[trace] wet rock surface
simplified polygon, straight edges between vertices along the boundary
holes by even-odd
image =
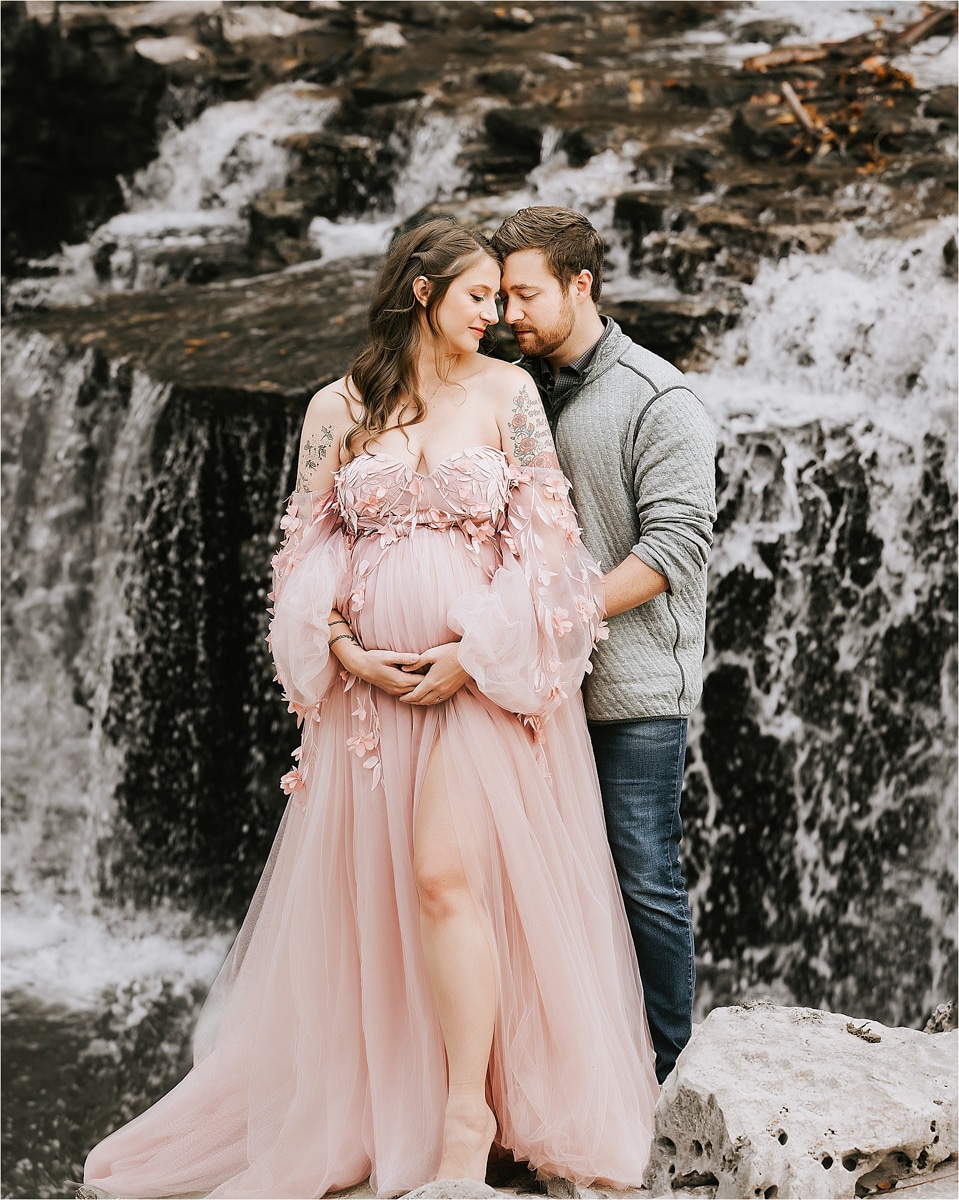
[[[712,570],[705,688],[699,717],[701,733],[687,761],[685,874],[696,899],[699,946],[738,946],[729,975],[705,965],[700,976],[701,996],[716,985],[716,1000],[750,989],[785,985],[788,995],[820,998],[832,1007],[877,1012],[873,997],[894,994],[900,980],[951,990],[953,977],[931,984],[931,964],[952,956],[950,937],[924,924],[917,901],[930,871],[945,884],[935,846],[954,818],[939,784],[951,771],[935,749],[952,721],[951,686],[942,692],[942,670],[950,671],[958,629],[941,589],[953,587],[954,497],[947,500],[938,483],[944,441],[928,436],[918,451],[891,442],[879,451],[870,425],[837,428],[816,424],[798,429],[747,433],[724,441],[719,456],[717,546],[730,545],[747,524],[755,558]],[[914,601],[907,616],[893,598],[900,585],[889,575],[901,530],[883,518],[876,456],[891,453],[906,497],[903,520],[915,521],[903,541],[917,551]],[[896,901],[874,878],[881,862],[906,882]],[[892,1005],[887,1020],[918,1023],[916,1009]],[[874,806],[877,794],[896,798],[881,811]],[[946,551],[934,564],[933,545]]]
[[[112,360],[123,359],[147,371],[155,380],[177,384],[190,391],[218,391],[225,396],[251,392],[263,399],[273,396],[306,401],[323,384],[340,375],[363,344],[369,291],[378,263],[372,260],[353,261],[334,272],[322,265],[308,263],[294,273],[275,273],[245,280],[191,287],[180,284],[159,291],[107,296],[88,306],[37,313],[29,326],[82,351],[86,347]]]
[[[23,131],[6,152],[14,183],[7,220],[6,274],[28,274],[27,259],[83,235],[123,205],[114,176],[148,161],[158,142],[151,121],[181,126],[216,102],[253,99],[271,85],[294,81],[320,86],[340,107],[327,132],[290,138],[291,164],[284,185],[254,199],[246,215],[247,237],[237,256],[207,257],[203,271],[171,270],[169,278],[199,282],[278,267],[317,256],[306,235],[310,220],[389,210],[414,106],[453,117],[472,114],[473,130],[461,152],[469,164],[467,196],[495,195],[520,185],[543,158],[561,149],[575,168],[629,146],[640,186],[662,185],[669,202],[626,191],[616,202],[616,219],[631,232],[631,263],[672,277],[681,292],[699,292],[713,263],[730,283],[750,282],[761,257],[827,244],[833,220],[867,218],[874,224],[919,219],[955,208],[955,88],[917,89],[906,71],[875,56],[863,62],[837,53],[816,62],[742,68],[735,56],[675,54],[683,36],[728,17],[729,5],[532,4],[521,12],[488,4],[199,5],[86,5],[58,5],[56,21],[43,22],[44,4],[9,4],[4,11],[10,72],[5,86],[12,127]],[[87,131],[108,122],[121,154],[105,143],[90,155],[83,140],[40,121],[37,95],[49,95],[55,76],[59,101],[83,93],[76,115]],[[781,42],[789,26],[761,22],[738,29],[740,39],[762,34]],[[44,214],[52,196],[75,209],[50,221]],[[104,282],[111,279],[109,252],[100,263]],[[82,74],[62,78],[67,60]]]
[[[163,68],[137,54],[125,33],[107,19],[66,29],[25,18],[24,5],[8,4],[2,8],[3,91],[7,114],[4,130],[3,269],[7,274],[28,256],[50,254],[63,242],[79,241],[96,226],[125,206],[118,178],[146,165],[156,152],[158,119],[167,81]]]

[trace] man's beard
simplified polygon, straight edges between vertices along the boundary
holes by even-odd
[[[547,357],[552,354],[569,339],[573,331],[575,320],[572,303],[568,298],[564,298],[557,320],[553,325],[532,331],[530,335],[517,342],[524,355],[537,358]],[[520,329],[531,328],[525,323],[517,323]]]

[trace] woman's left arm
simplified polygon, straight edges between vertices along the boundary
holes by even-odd
[[[545,412],[533,379],[521,368],[513,366],[511,373],[515,377],[509,390],[512,397],[508,404],[502,404],[497,414],[502,447],[511,465],[529,468],[560,468]]]
[[[506,519],[500,534],[502,562],[488,586],[471,590],[454,603],[450,611],[450,626],[462,635],[457,657],[484,694],[507,711],[542,718],[579,688],[596,638],[606,636],[602,624],[604,598],[601,570],[582,544],[566,478],[558,466],[548,424],[532,379],[518,368],[510,368],[515,387],[499,418],[504,450],[510,464],[510,486]]]
[[[497,422],[501,448],[512,466],[559,468],[546,416],[533,380],[523,369],[504,365],[502,369],[509,387],[498,387]],[[422,683],[401,699],[404,703],[433,704],[446,700],[473,677],[461,664],[459,656],[460,642],[451,642],[432,648],[421,655],[417,663],[408,669],[419,672],[426,670]]]

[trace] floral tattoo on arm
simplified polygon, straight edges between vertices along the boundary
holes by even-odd
[[[323,425],[317,432],[311,433],[305,440],[300,451],[296,491],[308,491],[314,474],[319,468],[333,444],[334,438],[334,431],[332,427]]]
[[[510,420],[509,429],[515,459],[521,466],[554,468],[559,467],[548,423],[541,403],[538,398],[530,398],[526,384],[512,401],[513,415]]]

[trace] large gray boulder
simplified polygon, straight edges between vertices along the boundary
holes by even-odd
[[[653,1150],[645,1182],[655,1196],[674,1194],[675,1188],[716,1185],[716,1200],[764,1197],[798,1200],[857,1196],[908,1177],[919,1179],[957,1151],[957,1032],[930,1034],[907,1028],[892,1028],[810,1008],[785,1008],[762,1002],[713,1010],[696,1032],[665,1084],[657,1106]]]

